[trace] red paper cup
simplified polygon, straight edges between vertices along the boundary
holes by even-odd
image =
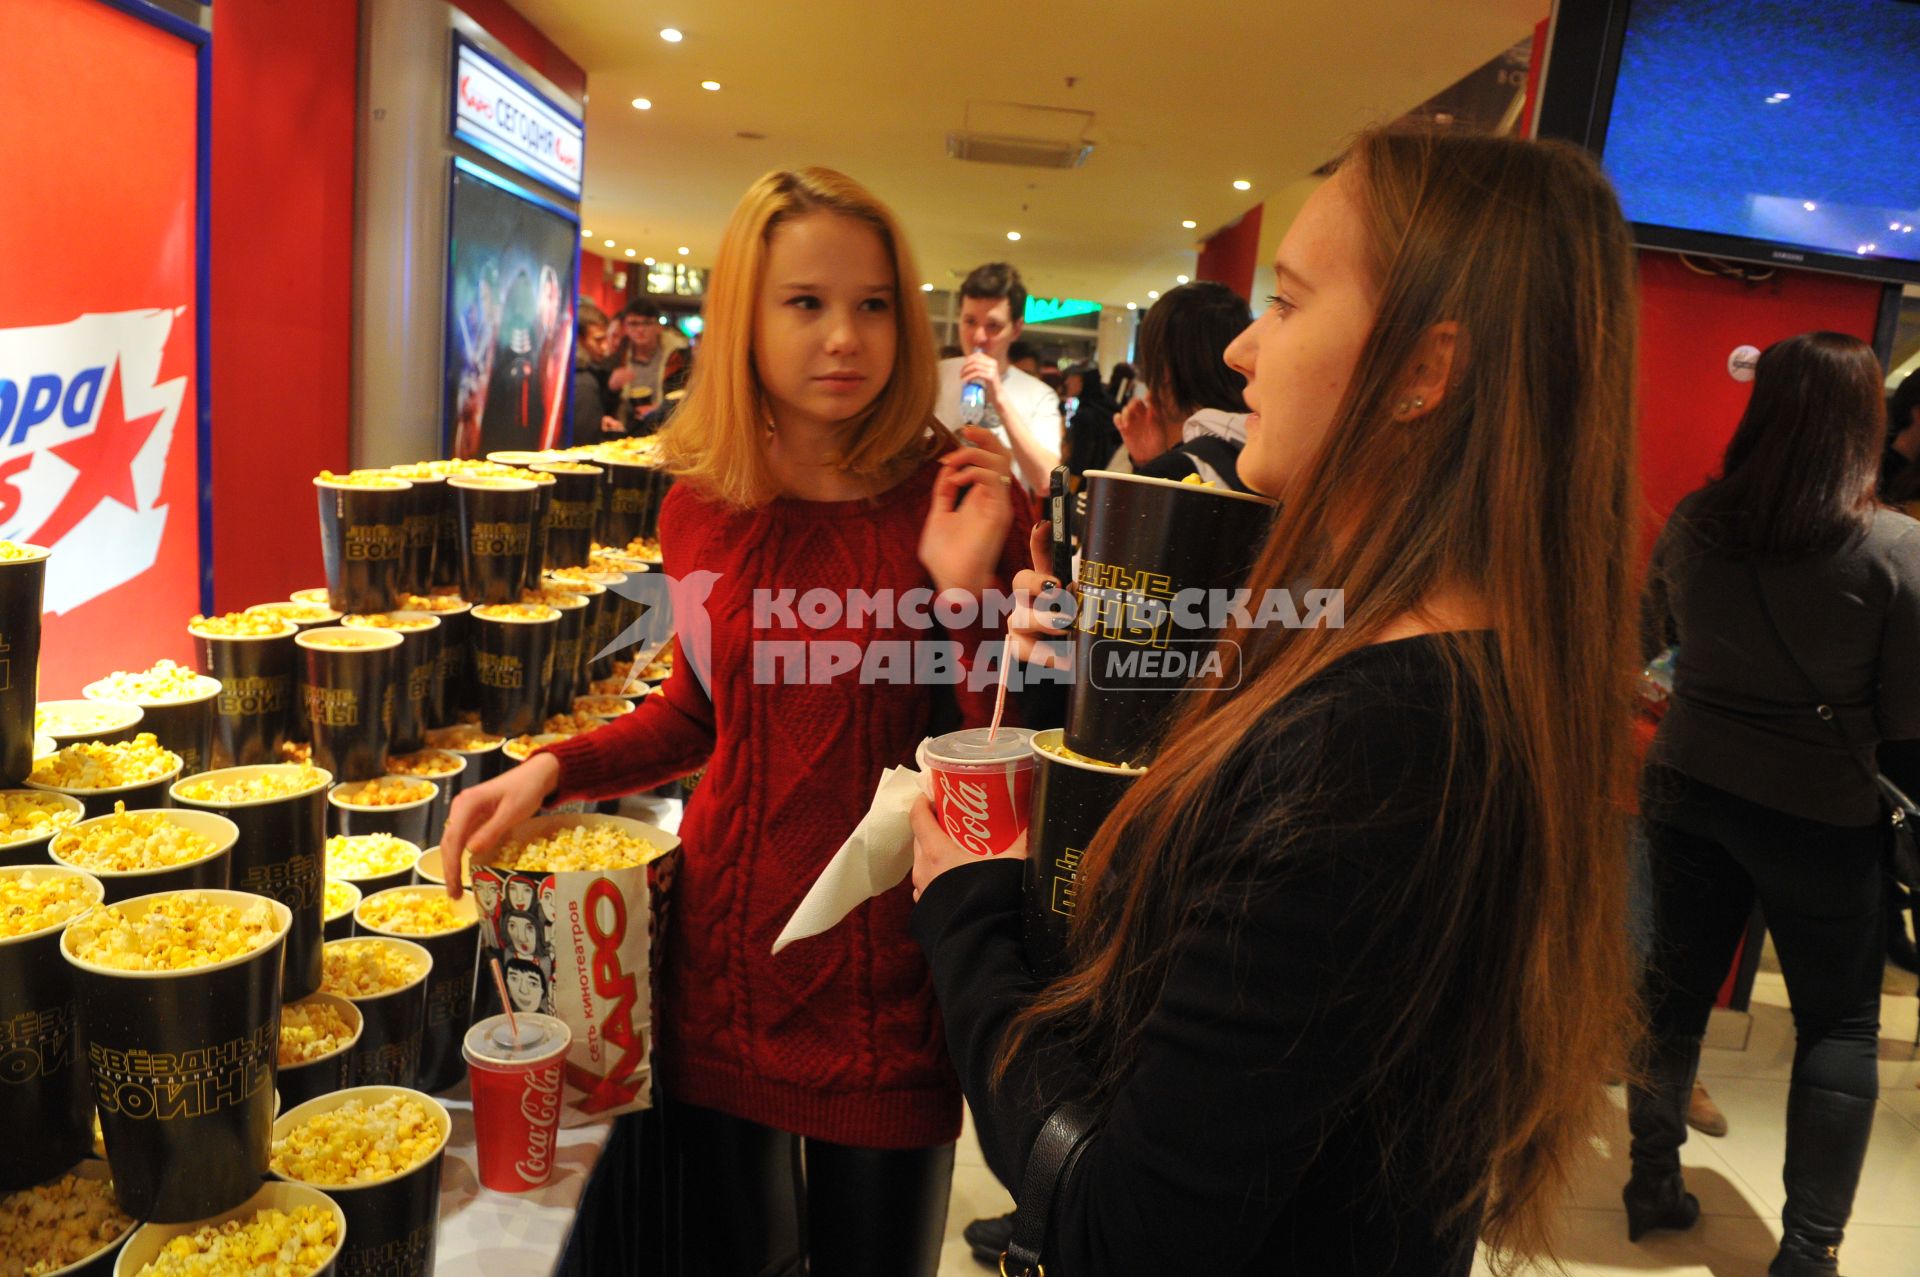
[[[945,832],[974,855],[989,856],[1009,850],[1027,830],[1035,762],[1031,745],[1033,733],[1030,729],[1002,727],[989,738],[989,728],[975,728],[949,733],[927,743],[924,761],[932,782],[932,801]]]
[[[546,1185],[554,1167],[562,1102],[563,1072],[572,1034],[565,1022],[552,1016],[528,1013],[515,1016],[519,1032],[517,1045],[506,1015],[489,1017],[474,1024],[463,1041],[463,1054],[468,1064],[480,1182],[485,1188],[516,1194]]]

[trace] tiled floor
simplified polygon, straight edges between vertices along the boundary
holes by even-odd
[[[1794,1042],[1785,988],[1769,953],[1756,985],[1750,1036],[1744,1050],[1707,1048],[1700,1073],[1729,1120],[1729,1135],[1719,1140],[1693,1135],[1683,1151],[1689,1187],[1702,1200],[1703,1221],[1686,1234],[1656,1234],[1637,1245],[1628,1242],[1618,1192],[1626,1177],[1626,1130],[1623,1098],[1611,1126],[1595,1142],[1595,1153],[1568,1198],[1561,1254],[1570,1277],[1612,1277],[1619,1274],[1669,1274],[1673,1277],[1761,1277],[1778,1241],[1786,1093]],[[1885,989],[1880,1064],[1882,1094],[1873,1139],[1841,1259],[1847,1277],[1920,1277],[1920,1066],[1912,1046],[1916,1029],[1915,977],[1889,967]],[[941,1277],[979,1277],[990,1270],[974,1262],[959,1236],[971,1219],[1011,1209],[1010,1197],[983,1163],[969,1124],[959,1149]]]

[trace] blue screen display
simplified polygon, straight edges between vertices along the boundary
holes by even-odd
[[[1920,262],[1920,4],[1896,0],[1632,0],[1602,156],[1629,219],[1641,224],[1745,238],[1860,259]]]

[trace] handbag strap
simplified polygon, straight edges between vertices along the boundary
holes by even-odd
[[[1091,1112],[1079,1104],[1065,1103],[1052,1110],[1035,1141],[1029,1156],[1015,1212],[1013,1233],[999,1263],[1000,1277],[1046,1277],[1041,1255],[1058,1191],[1094,1131]]]

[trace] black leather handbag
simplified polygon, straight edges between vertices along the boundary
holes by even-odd
[[[1058,1106],[1049,1116],[1035,1140],[1030,1153],[1017,1202],[1012,1236],[998,1263],[1001,1277],[1046,1277],[1042,1254],[1059,1190],[1069,1177],[1094,1132],[1092,1116],[1081,1104],[1069,1103]]]

